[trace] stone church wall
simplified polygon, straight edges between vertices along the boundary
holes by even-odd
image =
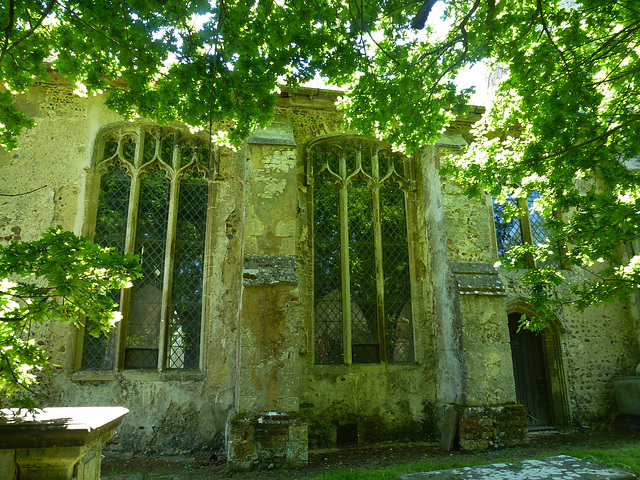
[[[640,359],[638,343],[638,327],[631,311],[632,305],[619,302],[612,304],[605,304],[599,307],[591,307],[581,312],[567,305],[559,310],[555,326],[562,355],[562,377],[565,383],[567,405],[569,416],[567,428],[588,429],[610,427],[616,414],[612,378],[633,375]],[[520,302],[527,294],[519,280],[520,273],[512,271],[502,271],[501,276],[506,287],[507,303]],[[576,269],[562,271],[570,283],[576,284],[585,279],[586,273]],[[519,309],[518,313],[530,314],[530,312]]]
[[[415,361],[405,364],[316,365],[314,361],[313,259],[311,233],[312,197],[306,182],[306,147],[313,138],[343,134],[341,117],[334,107],[335,93],[310,89],[282,95],[273,127],[253,135],[239,151],[221,148],[219,174],[209,191],[213,197],[208,244],[206,306],[202,343],[203,369],[193,372],[149,371],[88,372],[80,370],[80,333],[73,327],[52,321],[35,333],[59,368],[43,381],[47,406],[122,405],[130,410],[111,449],[127,452],[179,452],[203,448],[224,449],[227,420],[248,413],[287,412],[297,428],[301,418],[307,423],[310,449],[393,440],[433,440],[438,437],[446,410],[453,406],[469,408],[474,412],[516,402],[507,314],[525,296],[516,273],[492,271],[497,255],[491,198],[467,199],[459,186],[438,176],[440,155],[452,153],[465,144],[466,133],[456,135],[414,157],[415,191],[408,203],[409,242],[413,267],[411,280]],[[80,235],[87,232],[93,143],[101,128],[122,120],[103,106],[101,96],[82,98],[55,75],[50,85],[38,85],[20,99],[19,107],[36,119],[37,128],[23,133],[19,150],[0,153],[2,193],[16,195],[0,197],[0,238],[6,240],[34,240],[44,229],[59,225]],[[640,358],[635,321],[627,305],[617,304],[578,312],[567,307],[558,315],[557,336],[560,354],[554,366],[554,388],[566,406],[566,422],[573,427],[598,427],[610,423],[614,412],[611,377],[632,374]],[[475,290],[464,282],[470,278],[483,287]],[[579,282],[581,272],[566,273]]]
[[[52,321],[35,332],[38,342],[50,352],[52,361],[60,366],[51,375],[43,379],[43,387],[48,395],[42,406],[120,405],[130,409],[111,448],[128,452],[187,451],[203,447],[222,448],[227,417],[234,406],[236,339],[242,269],[243,203],[244,152],[223,151],[220,156],[222,179],[214,185],[215,205],[210,254],[212,267],[216,270],[204,299],[209,305],[210,318],[206,319],[207,329],[203,339],[204,357],[215,369],[192,373],[157,373],[127,371],[116,373],[80,371],[80,352],[78,348],[81,336],[75,327]],[[33,240],[47,228],[59,225],[78,234],[84,234],[85,206],[93,142],[100,128],[121,120],[118,116],[104,107],[101,96],[83,98],[73,94],[73,88],[53,76],[53,85],[38,85],[20,99],[19,107],[36,119],[37,127],[21,135],[20,149],[10,152],[0,151],[0,172],[3,193],[23,195],[2,198],[0,210],[0,236],[5,240]]]

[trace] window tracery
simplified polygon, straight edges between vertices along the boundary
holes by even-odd
[[[407,363],[414,360],[409,247],[408,238],[406,197],[413,189],[409,160],[376,141],[348,136],[315,141],[308,150],[308,180],[313,189],[315,360],[316,364],[339,364],[388,362]]]
[[[217,152],[204,140],[196,136],[186,135],[176,128],[130,125],[101,132],[95,145],[93,170],[99,185],[94,193],[97,197],[94,221],[90,222],[94,241],[103,246],[111,247],[120,253],[139,255],[144,275],[130,288],[114,293],[122,314],[120,325],[110,336],[94,337],[84,334],[81,368],[87,370],[145,369],[163,371],[167,369],[196,370],[200,367],[201,326],[202,322],[207,219],[209,185],[216,176],[218,165]]]

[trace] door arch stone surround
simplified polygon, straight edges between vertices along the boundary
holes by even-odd
[[[570,415],[566,379],[564,367],[564,358],[562,350],[561,336],[565,333],[565,329],[557,318],[553,317],[549,322],[549,326],[540,333],[542,340],[543,359],[547,376],[550,386],[552,426],[559,430],[565,431],[570,429]],[[540,314],[530,306],[523,297],[512,297],[507,300],[507,315],[514,314],[523,314],[529,317],[534,317]]]

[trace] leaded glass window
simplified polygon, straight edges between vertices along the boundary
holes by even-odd
[[[500,257],[506,256],[512,247],[522,245],[526,243],[537,245],[548,245],[554,240],[544,218],[536,209],[534,203],[540,197],[539,193],[534,191],[525,199],[519,199],[511,197],[507,198],[507,204],[493,203],[498,253]],[[505,221],[504,210],[508,203],[520,209],[520,216],[514,216],[509,221]],[[543,265],[558,266],[560,262],[554,259],[549,259]]]
[[[217,159],[206,141],[194,136],[185,135],[177,129],[141,126],[106,131],[97,139],[94,166],[95,175],[99,178],[96,213],[93,237],[96,243],[113,248],[120,253],[132,253],[139,256],[144,275],[130,288],[114,294],[123,316],[120,326],[109,336],[93,337],[85,332],[81,367],[88,370],[155,369],[197,370],[200,365],[201,329],[203,310],[205,247],[210,181],[217,175]]]
[[[522,233],[522,228],[520,219],[514,216],[508,221],[505,220],[504,211],[506,204],[494,203],[494,216],[496,232],[496,236],[498,249],[498,255],[501,257],[505,256],[512,247],[522,245],[524,241]],[[506,203],[518,207],[517,199],[509,197]]]
[[[406,201],[412,187],[408,160],[375,141],[346,136],[316,141],[308,150],[308,179],[313,188],[313,216],[315,363],[321,364],[393,362],[406,363],[414,361],[409,248]]]

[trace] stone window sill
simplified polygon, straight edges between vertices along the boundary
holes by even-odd
[[[384,371],[391,370],[401,370],[418,367],[421,365],[417,362],[413,362],[411,363],[355,363],[350,365],[338,364],[312,364],[307,367],[313,371],[321,370],[325,372],[330,372],[343,373],[348,370],[349,371],[358,370],[360,369]]]
[[[108,382],[122,379],[134,381],[178,381],[182,382],[189,381],[203,381],[206,375],[201,371],[169,371],[165,372],[149,371],[122,371],[118,372],[108,371],[81,371],[77,372],[72,375],[72,381],[77,383],[86,382]]]

